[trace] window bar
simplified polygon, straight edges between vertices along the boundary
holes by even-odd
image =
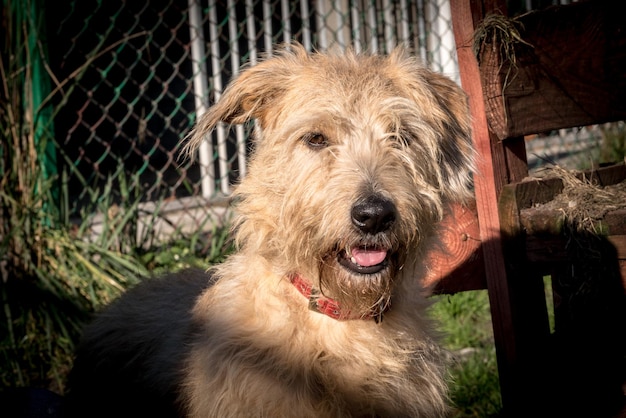
[[[310,13],[309,9],[308,0],[300,0],[300,6],[302,18],[302,34],[303,44],[304,48],[308,51],[312,50],[311,32],[310,23]]]
[[[255,15],[254,11],[253,0],[245,0],[246,16],[246,28],[248,41],[249,59],[250,64],[252,65],[256,64],[257,60],[256,30],[255,27]]]
[[[378,53],[379,49],[378,42],[378,38],[375,5],[375,0],[370,0],[368,10],[368,19],[370,31],[371,53]]]
[[[331,29],[336,32],[336,41],[342,51],[345,50],[348,43],[345,38],[344,33],[346,28],[349,23],[349,19],[346,19],[347,11],[347,0],[344,0],[340,2],[330,2],[331,8],[331,16],[334,17],[332,21],[334,25]]]
[[[191,46],[191,53],[196,121],[205,113],[208,108],[208,93],[209,91],[207,70],[205,56],[204,40],[201,11],[199,0],[188,0],[189,12],[189,23]],[[198,153],[200,162],[201,184],[201,192],[203,197],[208,198],[212,197],[215,191],[215,175],[212,160],[213,150],[211,138],[204,139],[200,145]]]
[[[264,37],[265,49],[268,55],[272,54],[272,46],[273,42],[272,29],[272,24],[271,20],[272,16],[272,8],[271,4],[269,0],[263,0],[262,4],[263,8]]]
[[[352,1],[350,7],[351,11],[352,25],[352,33],[353,45],[355,52],[360,53],[363,48],[362,42],[361,23],[361,18],[359,9],[358,5],[356,1]]]
[[[455,42],[451,25],[452,20],[451,15],[451,9],[449,0],[440,4],[439,8],[439,12],[437,16],[437,24],[440,40],[439,51],[442,73],[452,78],[457,82],[460,82],[460,77],[458,67],[454,58],[455,48]]]
[[[428,66],[428,59],[426,43],[427,35],[426,25],[425,10],[424,0],[417,0],[416,20],[417,19],[418,32],[416,35],[416,52],[418,52],[424,64]]]
[[[410,40],[409,17],[409,6],[406,0],[400,0],[400,29],[401,27],[400,37],[402,44],[408,47]]]
[[[425,0],[424,8],[424,12],[427,35],[426,39],[427,43],[426,46],[428,53],[428,64],[431,69],[438,72],[441,72],[440,57],[437,52],[439,47],[440,47],[438,33],[436,26],[437,21],[436,20],[438,12],[437,9],[436,0]]]
[[[394,34],[395,22],[392,9],[393,7],[390,0],[383,0],[383,27],[385,43],[386,51],[388,53],[392,51],[396,43]]]
[[[327,30],[325,20],[325,13],[324,0],[314,2],[316,3],[316,17],[318,40],[318,44],[321,50],[326,50],[328,47],[328,42],[326,34]]]
[[[237,22],[235,4],[235,0],[227,0],[228,15],[229,45],[231,53],[230,57],[232,74],[233,78],[238,74],[241,60],[238,41]],[[237,150],[237,160],[240,178],[241,177],[245,176],[246,168],[246,157],[245,134],[243,125],[239,124],[235,126]]]
[[[281,0],[281,10],[283,34],[283,43],[287,44],[291,43],[292,32],[291,27],[289,8],[289,0]]]
[[[223,90],[222,76],[220,58],[219,40],[217,26],[216,0],[209,1],[209,30],[211,58],[211,66],[213,77],[213,83],[215,94],[215,101],[218,101]],[[219,123],[216,130],[217,138],[217,147],[219,172],[220,188],[224,195],[230,194],[230,187],[228,179],[228,166],[227,162],[228,158],[226,143],[226,129],[223,123]]]

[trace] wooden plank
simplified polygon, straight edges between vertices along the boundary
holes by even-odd
[[[541,236],[548,235],[558,235],[563,233],[564,221],[564,213],[562,210],[555,208],[536,207],[525,210],[521,212],[520,223],[524,230],[524,234]],[[620,209],[607,212],[602,219],[594,221],[598,230],[603,236],[618,235],[626,235],[626,209]]]
[[[626,180],[626,164],[622,163],[607,166],[591,171],[587,171],[580,174],[578,178],[587,178],[595,184],[602,186],[614,185]]]
[[[505,199],[501,196],[500,201],[500,205],[505,206],[509,205],[506,199],[513,199],[512,206],[513,210],[522,210],[546,203],[554,199],[564,188],[562,179],[555,175],[541,178],[529,177],[520,182],[506,185],[507,192]],[[571,173],[580,179],[585,179],[590,182],[599,186],[607,186],[616,184],[626,180],[626,165],[621,163],[592,170],[588,170],[583,172]],[[512,216],[517,216],[517,215],[507,212]]]
[[[531,263],[537,263],[547,265],[557,263],[568,262],[566,249],[567,239],[563,236],[549,234],[541,236],[528,236],[526,240],[526,245],[528,260]],[[605,238],[615,247],[617,260],[626,260],[626,234],[620,235],[610,235]],[[623,273],[623,277],[626,277]]]
[[[512,137],[501,142],[504,149],[507,169],[507,183],[518,182],[528,176],[528,167],[526,151],[526,145],[524,137]],[[491,135],[497,138],[493,132]]]
[[[543,272],[549,273],[551,264],[567,262],[566,239],[564,232],[564,218],[563,211],[557,208],[541,205],[554,199],[563,190],[563,182],[559,177],[539,178],[527,179],[522,182],[505,186],[500,199],[500,205],[502,224],[502,229],[512,235],[521,234],[526,235],[525,250],[529,263],[538,263]],[[614,246],[621,264],[626,260],[626,210],[622,209],[608,211],[598,223],[598,230],[602,232],[608,241]],[[601,186],[607,186],[619,183],[626,179],[626,165],[622,163],[584,172],[576,173],[576,177],[587,180]],[[626,270],[622,269],[622,277],[626,281]]]
[[[517,25],[524,43],[519,42],[514,45],[515,59],[501,57],[502,45],[494,43],[485,47],[481,56],[481,71],[485,93],[487,117],[492,131],[501,139],[575,126],[581,126],[626,119],[626,29],[626,21],[623,17],[621,1],[594,1],[554,7],[528,14],[516,19]]]
[[[478,219],[475,202],[470,202],[467,206],[457,205],[453,206],[450,213],[444,219],[440,228],[440,242],[428,255],[428,271],[424,281],[425,286],[433,289],[433,293],[440,294],[454,294],[462,291],[486,289],[486,285]]]
[[[507,274],[500,235],[500,224],[497,203],[497,195],[502,179],[506,177],[506,171],[495,173],[494,166],[494,154],[486,119],[478,64],[472,50],[473,35],[475,24],[474,18],[479,2],[471,2],[467,0],[452,0],[451,5],[453,30],[457,46],[457,52],[462,86],[469,96],[470,109],[473,117],[473,141],[479,156],[477,163],[477,172],[474,177],[477,210],[490,304],[503,401],[504,404],[514,404],[516,377],[510,366],[517,362],[517,337],[514,331],[512,308],[507,278]],[[506,168],[503,161],[499,171]]]
[[[552,177],[550,178],[528,178],[521,182],[510,184],[505,187],[508,193],[504,197],[504,191],[500,200],[500,206],[509,205],[506,199],[514,199],[510,204],[511,210],[518,211],[551,201],[556,196],[563,191],[563,182],[560,178]],[[511,216],[519,216],[511,213]]]

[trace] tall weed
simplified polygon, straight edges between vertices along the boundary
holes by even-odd
[[[123,219],[126,224],[106,231],[95,241],[86,223],[77,225],[71,224],[63,203],[67,201],[60,177],[50,166],[58,151],[52,127],[53,116],[59,110],[51,107],[49,98],[42,98],[39,83],[45,72],[35,73],[35,67],[47,67],[42,58],[45,54],[38,36],[41,30],[28,8],[12,7],[10,2],[3,4],[3,26],[7,28],[0,68],[0,280],[0,384],[5,387],[20,386],[40,386],[62,391],[62,381],[69,365],[81,322],[98,307],[114,298],[129,285],[148,273],[140,261],[124,252],[120,242],[127,226],[133,223],[132,215]]]

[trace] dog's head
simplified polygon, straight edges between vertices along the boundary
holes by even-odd
[[[220,121],[235,125],[255,118],[254,150],[247,175],[237,189],[239,204],[237,238],[241,249],[264,257],[278,270],[287,274],[296,272],[307,277],[326,294],[358,311],[384,309],[402,269],[412,274],[424,240],[432,234],[448,203],[465,199],[470,196],[474,154],[470,136],[470,117],[465,94],[453,81],[428,69],[400,48],[388,56],[345,54],[307,54],[301,46],[291,45],[277,55],[243,71],[227,88],[221,98],[201,119],[190,137],[189,148],[197,146]]]

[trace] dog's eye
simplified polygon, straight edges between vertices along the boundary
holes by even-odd
[[[411,145],[412,139],[408,134],[403,133],[399,133],[397,134],[392,135],[393,142],[392,143],[394,147],[401,149],[405,148]]]
[[[398,142],[399,142],[405,147],[411,146],[410,145],[412,141],[412,137],[405,133],[403,133],[398,136]]]
[[[322,133],[315,132],[305,134],[302,138],[302,141],[308,146],[313,149],[317,149],[322,148],[328,146],[328,140]]]

